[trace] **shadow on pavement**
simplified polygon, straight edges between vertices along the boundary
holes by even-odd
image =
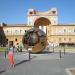
[[[35,53],[29,52],[32,54],[49,54],[54,52],[50,51],[42,51],[44,52]]]
[[[54,53],[49,51],[44,51],[40,54],[47,54]]]
[[[1,69],[0,74],[6,72],[6,70],[2,70]]]
[[[21,65],[22,64],[30,60],[24,60],[22,61],[18,62],[20,63],[15,64],[15,66]]]

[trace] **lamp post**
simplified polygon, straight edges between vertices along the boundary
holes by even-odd
[[[65,45],[64,47],[64,56],[65,54]]]
[[[5,59],[6,57],[6,48],[5,50]]]
[[[59,50],[59,54],[60,60],[62,56],[61,55],[61,50]]]
[[[53,54],[54,52],[54,42],[53,44]]]

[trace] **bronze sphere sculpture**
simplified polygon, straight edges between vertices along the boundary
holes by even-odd
[[[25,31],[25,33],[22,40],[24,46],[25,46],[29,47],[27,48],[32,47],[32,51],[31,52],[33,53],[37,53],[42,52],[46,45],[47,38],[46,40],[46,34],[44,33],[45,32],[38,28],[32,28],[32,29]]]

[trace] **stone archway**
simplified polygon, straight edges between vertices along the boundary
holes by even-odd
[[[51,24],[51,21],[50,23],[49,19],[43,17],[39,17],[41,18],[36,19],[34,23],[34,26],[46,25],[44,26]]]
[[[39,27],[37,28],[42,29],[46,34],[47,32],[46,26],[52,23],[49,21],[49,19],[43,17],[39,17],[41,18],[36,19],[34,23],[34,27]]]

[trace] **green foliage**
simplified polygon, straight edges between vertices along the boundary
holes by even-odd
[[[3,28],[4,27],[0,27],[0,46],[6,46],[7,43],[5,34]]]
[[[8,51],[8,48],[6,47],[0,47],[0,52],[5,51],[5,50]]]

